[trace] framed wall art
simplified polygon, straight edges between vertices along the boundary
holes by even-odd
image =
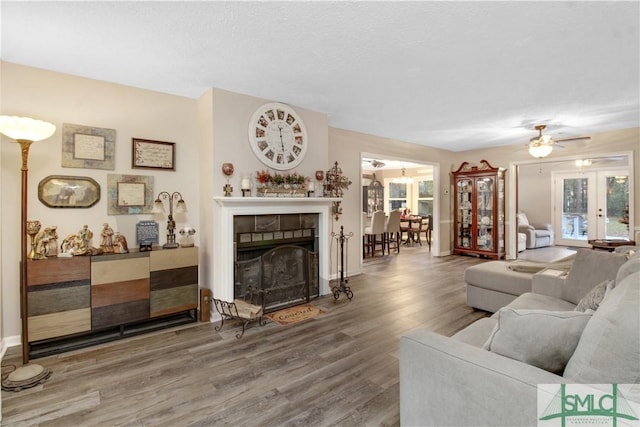
[[[154,198],[153,199],[154,185],[153,176],[131,175],[107,174],[108,204],[107,213],[110,215],[124,215],[147,214],[152,213]]]
[[[38,186],[38,199],[46,206],[52,208],[88,208],[96,204],[100,199],[100,185],[90,177],[76,176],[50,175],[43,179]]]
[[[132,168],[145,168],[170,170],[175,171],[175,143],[171,142],[154,141],[150,140],[136,138],[132,138]]]
[[[115,169],[115,145],[116,131],[112,129],[99,128],[82,125],[63,123],[63,130],[62,153],[62,167],[79,168],[102,169],[111,170]]]

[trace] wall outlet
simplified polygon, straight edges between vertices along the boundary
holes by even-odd
[[[444,186],[442,191],[443,195],[448,195],[450,194],[450,190],[449,187]]]

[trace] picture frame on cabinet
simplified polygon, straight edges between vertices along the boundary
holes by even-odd
[[[100,199],[100,185],[90,177],[80,176],[50,175],[41,180],[38,186],[38,199],[46,206],[52,208],[89,208],[95,205]]]
[[[132,138],[132,169],[156,169],[176,171],[175,162],[176,153],[175,150],[175,143],[171,142],[158,141],[136,138]]]

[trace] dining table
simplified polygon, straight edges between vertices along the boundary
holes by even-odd
[[[419,234],[422,230],[422,216],[409,215],[411,216],[405,216],[400,218],[400,227],[401,233],[407,232],[407,236],[403,244],[406,245],[412,245],[416,243],[421,243],[420,240]]]

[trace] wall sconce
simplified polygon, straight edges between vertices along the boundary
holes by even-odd
[[[51,123],[26,117],[8,116],[2,115],[0,119],[0,132],[20,145],[22,157],[21,178],[21,229],[20,240],[21,244],[20,283],[21,313],[21,338],[23,366],[14,370],[2,384],[4,389],[14,389],[18,390],[31,387],[43,382],[52,374],[49,370],[37,364],[29,364],[29,354],[28,325],[27,321],[28,313],[27,286],[27,250],[26,246],[27,226],[27,200],[28,178],[28,155],[30,146],[34,142],[46,139],[52,136],[57,127]]]
[[[165,191],[161,191],[154,202],[152,213],[165,213],[164,206],[162,199],[169,199],[169,213],[167,227],[167,241],[163,246],[164,249],[171,249],[178,248],[179,244],[175,240],[175,231],[176,225],[173,216],[174,211],[173,208],[173,204],[174,200],[177,200],[175,213],[183,213],[187,211],[186,204],[183,199],[181,194],[178,191],[171,194]]]

